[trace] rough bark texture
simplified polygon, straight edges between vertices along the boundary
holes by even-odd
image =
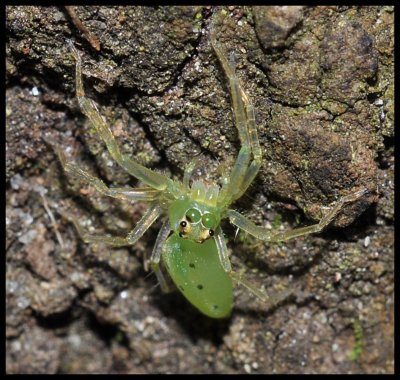
[[[11,6],[7,8],[7,103],[6,208],[7,372],[14,373],[392,373],[394,369],[393,317],[394,157],[393,87],[394,7],[75,7],[76,15],[101,44],[99,52],[91,46],[63,7]],[[313,223],[321,217],[321,208],[342,196],[366,186],[372,194],[347,208],[324,233],[269,246],[241,233],[234,241],[235,230],[225,223],[234,268],[244,268],[250,280],[273,295],[290,290],[292,294],[274,305],[264,305],[241,288],[235,290],[236,305],[230,319],[218,321],[200,315],[178,292],[164,296],[156,286],[156,279],[143,270],[143,257],[151,252],[160,223],[155,224],[133,248],[116,249],[82,243],[71,225],[59,213],[60,209],[75,214],[86,230],[121,235],[133,227],[147,206],[141,203],[129,204],[103,197],[89,187],[64,174],[53,150],[43,139],[60,143],[69,158],[114,186],[138,184],[116,165],[80,111],[74,93],[74,62],[65,40],[72,39],[82,54],[85,87],[111,125],[123,151],[149,167],[180,179],[189,160],[201,153],[203,158],[196,176],[217,182],[230,168],[240,149],[225,78],[209,43],[211,21],[224,51],[233,52],[239,78],[256,107],[258,131],[263,153],[263,166],[251,190],[234,206],[259,224],[282,230]],[[57,220],[53,225],[44,202]]]

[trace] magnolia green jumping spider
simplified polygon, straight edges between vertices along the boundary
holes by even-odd
[[[151,170],[122,154],[112,133],[93,101],[85,96],[82,80],[82,67],[80,55],[71,42],[70,47],[76,62],[76,94],[82,112],[88,117],[100,138],[104,141],[112,158],[131,175],[144,183],[147,187],[135,188],[108,188],[102,180],[93,176],[73,163],[67,162],[61,148],[56,149],[65,171],[87,182],[101,193],[110,197],[131,201],[144,201],[149,203],[149,207],[134,229],[124,237],[100,236],[92,236],[85,233],[76,220],[72,220],[85,243],[103,243],[113,247],[133,245],[158,218],[162,217],[164,221],[158,234],[150,260],[150,265],[156,275],[162,290],[167,292],[169,287],[160,266],[161,262],[177,287],[190,303],[206,315],[213,318],[223,318],[230,315],[233,305],[232,282],[240,284],[262,300],[267,301],[269,297],[232,268],[224,235],[220,225],[222,219],[227,218],[231,224],[257,238],[269,242],[279,242],[320,231],[333,221],[345,203],[354,202],[368,192],[363,189],[339,199],[322,218],[319,223],[285,232],[273,232],[256,225],[238,212],[229,207],[244,194],[256,176],[262,164],[262,150],[258,140],[254,108],[240,84],[235,72],[234,65],[225,56],[214,35],[211,35],[211,45],[228,79],[235,121],[241,145],[240,151],[228,178],[221,187],[215,184],[210,185],[200,180],[190,181],[195,165],[193,161],[185,170],[182,182],[173,180],[160,173]]]

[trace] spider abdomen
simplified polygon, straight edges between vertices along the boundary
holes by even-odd
[[[231,313],[233,302],[232,280],[228,274],[224,271],[219,259],[216,244],[214,239],[210,239],[201,244],[179,237],[175,232],[167,240],[164,246],[162,254],[162,259],[169,274],[177,287],[189,302],[207,316],[214,318],[221,318],[228,317]]]

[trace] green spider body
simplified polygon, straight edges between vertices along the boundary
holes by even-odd
[[[233,304],[232,280],[221,265],[215,240],[212,238],[219,227],[221,210],[217,205],[219,186],[206,186],[203,182],[194,181],[190,189],[183,189],[183,194],[177,196],[177,199],[170,204],[168,211],[169,222],[173,233],[167,240],[162,250],[161,258],[169,274],[176,286],[188,300],[203,313],[214,318],[221,318],[229,315]]]
[[[182,238],[174,232],[167,240],[162,253],[162,259],[169,274],[175,284],[189,302],[204,314],[213,318],[221,318],[229,316],[233,303],[233,297],[232,280],[224,270],[220,262],[215,241],[210,239],[201,244]]]
[[[159,232],[149,261],[163,291],[169,291],[168,283],[165,279],[160,265],[162,262],[176,286],[191,303],[204,314],[213,318],[222,318],[230,315],[233,303],[232,282],[245,286],[251,293],[265,301],[269,300],[268,296],[256,286],[247,281],[243,275],[233,270],[230,263],[226,242],[220,224],[221,220],[225,218],[236,227],[262,240],[269,242],[278,242],[320,231],[332,221],[345,203],[356,201],[367,192],[363,189],[341,198],[318,224],[300,228],[287,232],[272,233],[263,227],[257,226],[238,212],[228,207],[245,193],[260,169],[262,161],[262,152],[258,139],[253,106],[242,88],[236,75],[232,62],[228,61],[211,32],[211,44],[229,81],[229,85],[235,122],[241,144],[241,148],[229,175],[224,178],[222,186],[206,184],[202,181],[191,181],[191,175],[195,165],[194,161],[185,169],[183,181],[179,182],[151,170],[122,154],[112,132],[99,112],[95,103],[85,96],[82,80],[82,66],[79,54],[71,42],[70,46],[76,61],[76,92],[81,110],[88,118],[99,136],[105,143],[112,158],[131,175],[143,182],[147,186],[140,188],[108,188],[104,182],[85,171],[77,165],[66,161],[61,148],[57,146],[56,151],[65,170],[93,186],[104,195],[128,201],[149,201],[149,208],[135,227],[126,237],[96,236],[85,234],[76,220],[71,218],[83,240],[88,243],[103,243],[113,247],[133,245],[159,217],[164,217],[164,222]]]

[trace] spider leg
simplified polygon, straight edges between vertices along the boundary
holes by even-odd
[[[109,152],[113,159],[130,174],[143,182],[149,186],[158,190],[164,190],[167,186],[170,179],[159,173],[153,171],[143,166],[121,153],[118,145],[110,129],[99,112],[96,105],[93,101],[85,96],[85,94],[82,82],[82,65],[80,56],[77,50],[70,41],[70,47],[76,62],[76,94],[82,113],[86,115],[106,145]]]
[[[293,238],[319,232],[321,231],[330,224],[342,209],[345,204],[353,202],[357,200],[368,193],[368,189],[363,189],[339,199],[333,206],[321,219],[318,224],[298,228],[285,232],[272,232],[262,227],[256,225],[238,212],[231,209],[227,211],[227,216],[232,224],[241,229],[261,240],[271,242],[277,242],[286,241]]]
[[[256,176],[261,166],[262,158],[262,153],[258,138],[256,126],[255,121],[255,115],[254,106],[252,105],[244,91],[241,88],[241,94],[243,101],[245,105],[246,113],[246,117],[250,141],[250,145],[252,150],[253,159],[246,171],[241,184],[239,186],[232,201],[240,198],[245,192],[252,182]]]
[[[132,188],[128,187],[122,188],[110,188],[100,179],[83,170],[79,166],[74,163],[67,161],[63,151],[60,147],[56,146],[54,148],[65,171],[70,174],[86,182],[94,187],[99,192],[107,196],[119,199],[133,201],[154,201],[159,195],[161,192],[150,187],[140,188]]]
[[[213,33],[211,33],[211,44],[229,80],[229,84],[235,118],[235,122],[242,146],[232,170],[228,181],[223,186],[220,193],[220,206],[223,207],[230,204],[244,193],[258,172],[261,165],[261,160],[262,154],[257,135],[254,112],[254,108],[248,98],[241,86],[237,77],[232,63],[229,63],[221,49],[216,41]],[[250,159],[253,154],[253,160]]]
[[[198,156],[191,160],[187,166],[186,167],[184,171],[183,183],[186,188],[190,188],[190,179],[193,172],[196,167],[199,163],[201,159],[201,157],[203,156],[199,155]]]
[[[257,286],[248,281],[244,276],[244,275],[234,271],[233,270],[229,259],[227,246],[221,229],[219,229],[214,238],[216,243],[219,256],[221,264],[226,273],[230,276],[233,281],[246,288],[255,296],[260,299],[264,302],[271,302],[275,303],[276,300],[275,297],[268,296],[265,292],[260,290]]]
[[[91,235],[86,233],[82,228],[76,218],[71,215],[64,212],[63,214],[67,219],[73,223],[76,229],[82,240],[86,243],[102,243],[107,245],[111,247],[116,247],[127,246],[135,244],[143,235],[147,230],[155,221],[161,214],[161,211],[158,205],[154,205],[149,208],[139,221],[135,227],[132,231],[128,233],[126,237],[116,237],[105,235]]]
[[[156,276],[161,288],[162,293],[170,293],[173,289],[167,282],[162,271],[160,267],[161,256],[163,247],[170,233],[171,229],[169,221],[165,221],[160,230],[157,237],[150,259],[150,265]]]

